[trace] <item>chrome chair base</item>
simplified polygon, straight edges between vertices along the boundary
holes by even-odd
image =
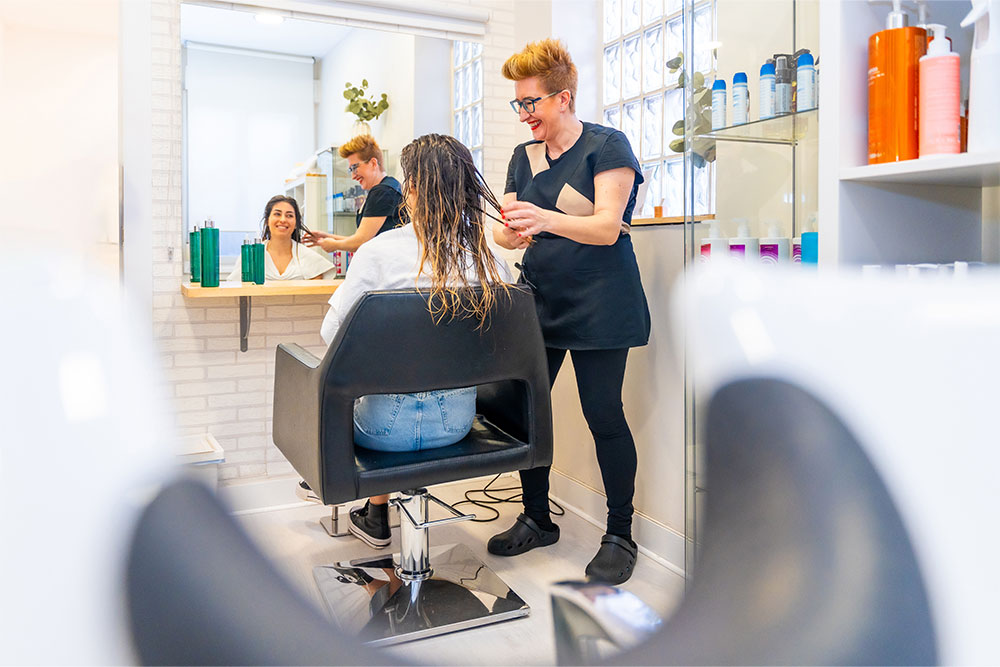
[[[356,635],[368,645],[386,645],[415,640],[526,616],[531,608],[463,544],[431,547],[429,554],[433,572],[430,578],[420,581],[400,579],[400,554],[357,559],[314,568],[314,577],[328,610],[336,623],[346,632]]]

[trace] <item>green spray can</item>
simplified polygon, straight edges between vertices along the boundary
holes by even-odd
[[[251,263],[251,246],[248,239],[245,238],[241,246],[241,279],[243,283],[252,282]]]
[[[253,282],[259,285],[263,285],[265,281],[265,247],[263,243],[260,239],[256,239],[253,245],[252,255],[253,259]]]
[[[202,270],[201,263],[202,256],[201,243],[201,233],[199,227],[196,225],[189,235],[189,251],[191,275],[191,284],[200,283]]]
[[[206,287],[218,287],[220,278],[219,231],[214,225],[213,221],[209,219],[201,230],[202,262],[201,286]]]

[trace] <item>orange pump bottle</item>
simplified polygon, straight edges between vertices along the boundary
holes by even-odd
[[[868,101],[868,163],[872,164],[913,159],[919,156],[918,127],[918,82],[919,60],[926,52],[926,29],[907,26],[907,16],[901,11],[899,0],[894,0],[894,9],[888,16],[887,29],[874,34],[869,38]]]

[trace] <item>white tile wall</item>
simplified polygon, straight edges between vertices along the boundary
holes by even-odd
[[[181,296],[184,239],[181,192],[181,65],[179,0],[152,0],[152,130],[153,176],[152,226],[153,326],[180,434],[211,432],[226,451],[226,463],[220,467],[220,479],[228,480],[287,474],[294,472],[271,442],[271,413],[275,345],[295,341],[319,356],[325,349],[318,333],[326,308],[324,296],[279,297],[254,300],[248,353],[239,353],[237,299],[188,300]],[[502,195],[510,153],[519,140],[516,115],[505,113],[512,86],[499,74],[502,63],[516,48],[514,33],[515,0],[474,0],[468,3],[490,10],[490,20],[484,42],[484,86],[486,117],[485,176],[497,194]]]

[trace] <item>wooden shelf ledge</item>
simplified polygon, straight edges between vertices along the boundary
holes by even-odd
[[[330,280],[301,280],[267,281],[262,285],[238,282],[221,282],[218,287],[206,287],[188,282],[182,283],[181,290],[183,296],[190,298],[262,297],[271,296],[306,295],[328,295],[334,293],[343,282],[342,278]]]

